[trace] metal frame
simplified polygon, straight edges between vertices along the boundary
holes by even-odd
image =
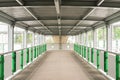
[[[51,32],[48,28],[49,27],[47,27],[39,20],[38,19],[33,13],[32,10],[31,12],[29,8],[28,10],[28,8],[24,6],[24,4],[23,0],[16,0],[20,6],[24,8],[36,21],[41,25],[45,27],[47,30]]]
[[[103,3],[104,0],[100,0],[97,2],[97,6],[95,1],[82,1],[76,2],[78,1],[70,1],[70,3],[65,2],[67,1],[61,1],[64,2],[60,5],[65,6],[79,6],[85,8],[119,8],[120,7],[120,3],[118,2],[105,2]],[[53,6],[55,5],[51,2],[49,2],[45,1],[47,2],[43,1],[45,2],[39,1],[30,1],[28,2],[27,2],[23,5],[26,7],[32,7],[47,6]],[[8,2],[2,2],[0,3],[0,7],[22,7],[19,5],[14,1],[10,1]],[[22,3],[24,2],[20,0]]]
[[[94,9],[90,9],[85,15],[82,19],[81,21],[80,21],[76,24],[77,26],[81,24],[82,22],[82,20],[84,20],[92,13],[93,13],[96,8],[92,8]],[[103,0],[99,0],[97,4],[97,6],[99,6],[105,1]],[[67,33],[69,33],[76,27],[74,27]]]

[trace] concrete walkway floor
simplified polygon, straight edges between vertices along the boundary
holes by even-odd
[[[98,71],[82,59],[76,54],[72,51],[59,51],[55,50],[57,51],[49,51],[45,53],[45,54],[40,57],[33,63],[26,68],[14,77],[13,76],[12,80],[110,80],[108,79]]]

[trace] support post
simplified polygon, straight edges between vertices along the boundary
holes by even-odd
[[[29,48],[27,48],[26,51],[26,56],[27,54],[26,59],[26,63],[29,63]]]
[[[120,56],[118,55],[116,55],[116,80],[120,80]]]
[[[4,55],[0,55],[0,80],[4,80]]]
[[[96,61],[97,65],[96,64],[97,68],[98,69],[99,69],[100,63],[100,55],[99,57],[100,50],[97,50],[97,63]]]
[[[89,63],[90,60],[90,48],[88,46],[88,50],[87,57]]]
[[[91,48],[91,62],[94,63],[94,48]]]
[[[23,39],[23,48],[27,48],[27,36],[28,30],[26,29],[23,35],[24,36]]]
[[[14,29],[15,23],[11,23],[13,24],[9,25],[8,30],[8,51],[14,51]]]
[[[23,56],[24,52],[25,51],[21,50],[21,56],[20,65],[22,70],[23,68],[23,61],[24,63],[23,58],[24,60]]]
[[[97,30],[93,28],[93,48],[97,48]]]
[[[106,22],[106,50],[108,51],[112,51],[112,26]]]
[[[108,70],[108,51],[105,51],[104,54],[104,70],[107,74]]]
[[[14,50],[12,53],[12,75],[15,71],[16,73],[16,52]]]
[[[34,45],[34,58],[36,58],[36,47]]]
[[[33,60],[33,47],[31,47],[31,63]]]

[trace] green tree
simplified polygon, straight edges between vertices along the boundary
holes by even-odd
[[[113,28],[114,34],[114,39],[120,39],[120,27],[115,27]]]

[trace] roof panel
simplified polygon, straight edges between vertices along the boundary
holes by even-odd
[[[120,0],[105,0],[105,2],[120,2]]]
[[[56,16],[57,19],[57,16],[55,6],[41,6],[39,7],[35,7],[31,8],[31,9],[36,16],[39,17],[47,17]]]
[[[82,21],[80,25],[83,25],[90,26],[96,23],[98,21]]]
[[[36,21],[25,21],[23,22],[31,26],[34,25],[38,25],[40,24]]]
[[[57,26],[58,24],[57,20],[40,20],[47,26],[55,26],[53,25]]]
[[[62,19],[64,17],[71,17],[75,19],[79,19],[83,17],[84,15],[89,9],[85,8],[76,7],[66,6],[62,6],[61,9],[61,15]]]
[[[32,18],[32,17],[24,8],[20,7],[10,7],[4,8],[6,7],[1,7],[0,10],[9,15],[15,18],[21,18],[28,17]]]
[[[117,9],[113,8],[115,9],[108,8],[102,9],[98,8],[100,9],[95,9],[95,10],[90,16],[89,15],[87,19],[91,19],[92,18],[97,19],[97,18],[102,20],[107,17],[119,11],[120,9]]]
[[[72,26],[76,25],[77,21],[78,20],[61,20],[61,24],[64,25]]]

